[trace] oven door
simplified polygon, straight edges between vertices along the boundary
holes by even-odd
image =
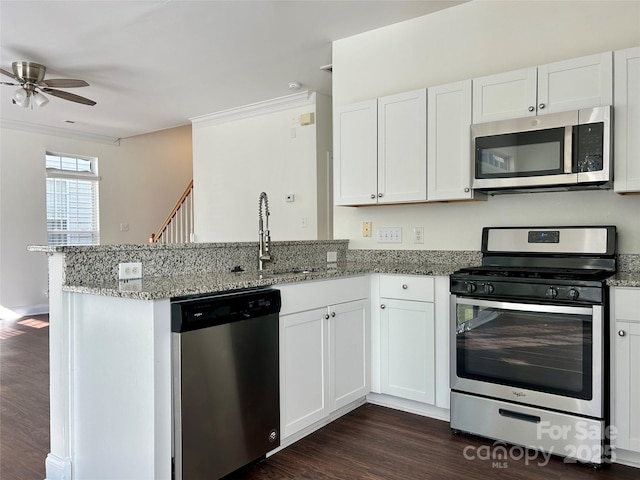
[[[537,304],[488,301],[451,295],[452,329],[451,390],[599,418],[604,416],[603,395],[603,309],[600,305],[576,307],[550,304]]]

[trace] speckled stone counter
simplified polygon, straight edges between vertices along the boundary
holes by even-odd
[[[614,276],[607,280],[607,284],[610,286],[621,287],[636,287],[640,288],[640,271],[630,271],[626,272],[619,272]]]
[[[321,241],[273,242],[272,247],[274,261],[268,264],[268,269],[263,273],[256,271],[257,247],[255,242],[235,243],[168,245],[120,245],[73,247],[29,247],[30,251],[64,255],[64,278],[63,291],[148,300],[196,295],[240,289],[374,273],[429,275],[449,275],[461,267],[480,264],[481,252],[466,251],[380,250],[347,250],[347,240]],[[117,275],[119,262],[143,262],[143,278],[139,280],[119,281]],[[327,254],[330,250],[337,252],[338,263],[326,264]],[[246,271],[232,274],[231,268],[241,266]]]
[[[239,267],[246,271],[257,271],[257,260],[258,246],[257,242],[234,242],[230,243],[147,244],[135,244],[92,246],[68,246],[56,247],[28,246],[29,251],[64,255],[64,285],[71,285],[108,281],[118,278],[118,263],[142,262],[142,277],[164,277],[176,275],[197,275],[215,272],[228,272],[235,267]],[[327,265],[327,252],[336,252],[338,262],[345,262],[348,240],[321,240],[319,241],[283,241],[271,243],[272,261],[268,263],[268,270],[279,271],[302,270]]]
[[[198,274],[157,277],[145,277],[139,280],[121,281],[114,279],[102,281],[85,281],[63,286],[63,291],[149,300],[162,299],[229,291],[238,289],[287,284],[291,283],[376,273],[428,275],[449,275],[460,267],[458,263],[443,264],[420,263],[416,264],[406,263],[391,264],[379,263],[350,263],[330,268],[280,273],[268,272],[261,273],[256,271],[239,273],[223,272],[214,272]]]
[[[618,256],[618,270],[617,274],[607,280],[607,284],[610,286],[621,287],[640,287],[640,254],[622,254]]]

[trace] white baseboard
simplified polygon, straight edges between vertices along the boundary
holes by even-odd
[[[45,463],[46,473],[46,480],[72,480],[71,471],[71,458],[62,458],[50,453],[46,457]]]
[[[49,314],[49,303],[44,303],[46,304],[41,304],[15,307],[11,309],[15,313],[24,317],[25,316],[44,314]]]
[[[618,463],[624,465],[637,468],[640,468],[640,453],[617,448],[613,450],[615,456],[613,459],[614,463]]]
[[[449,422],[450,418],[450,411],[447,409],[423,403],[383,394],[369,393],[367,396],[367,401],[373,404],[420,415],[444,421]]]

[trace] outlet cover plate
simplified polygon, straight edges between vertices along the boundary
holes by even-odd
[[[119,279],[122,280],[135,279],[142,278],[142,262],[129,262],[127,263],[119,263]]]

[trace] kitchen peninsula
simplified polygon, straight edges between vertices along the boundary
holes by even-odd
[[[29,247],[29,251],[44,252],[49,256],[51,415],[51,451],[46,461],[47,479],[96,478],[171,478],[171,391],[170,298],[270,285],[292,286],[313,284],[314,296],[321,297],[322,286],[339,279],[363,278],[358,295],[369,301],[368,273],[379,273],[434,276],[440,279],[440,292],[446,296],[446,276],[461,266],[478,263],[479,252],[413,251],[348,251],[348,240],[272,242],[273,261],[266,272],[257,272],[257,245],[253,243],[162,245],[123,245],[72,247]],[[118,263],[142,262],[143,279],[126,282],[117,281]],[[362,403],[363,397],[333,413],[338,416]],[[340,295],[348,298],[350,284],[341,284]],[[327,264],[328,252],[338,260]],[[239,268],[243,273],[230,273]]]

